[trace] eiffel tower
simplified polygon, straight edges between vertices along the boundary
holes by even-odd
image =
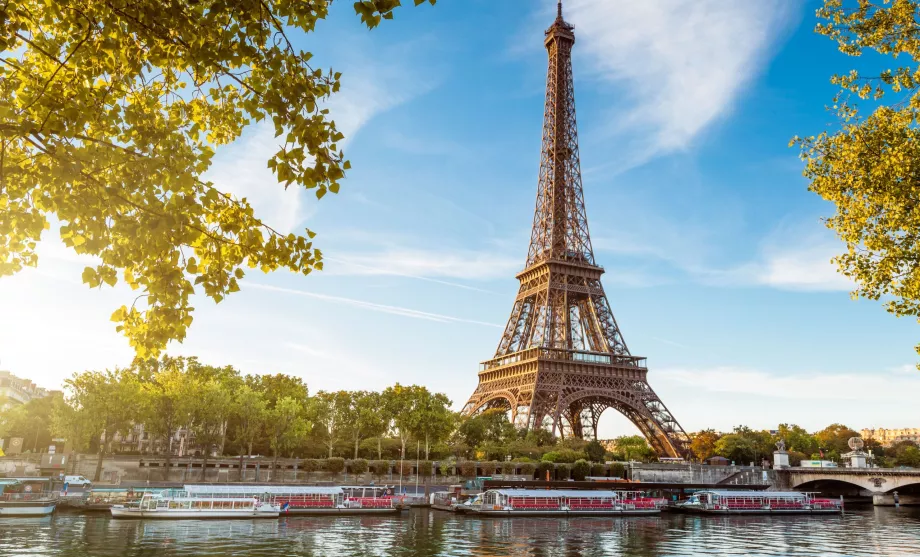
[[[521,285],[508,322],[494,357],[480,365],[479,384],[463,410],[468,416],[489,408],[509,409],[514,423],[525,428],[547,427],[560,437],[597,438],[598,419],[607,408],[614,408],[637,426],[660,456],[685,457],[689,452],[689,438],[649,384],[645,358],[631,355],[613,315],[600,280],[604,269],[596,264],[587,224],[580,168],[571,53],[575,40],[574,27],[563,20],[561,0],[556,20],[544,35],[549,60],[539,181],[532,232],[525,269],[517,275]]]

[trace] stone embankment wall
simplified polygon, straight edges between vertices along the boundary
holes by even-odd
[[[274,471],[272,460],[267,458],[243,459],[242,475],[239,458],[209,459],[205,470],[201,459],[176,458],[166,467],[165,459],[115,455],[104,458],[100,483],[113,484],[130,483],[247,482],[320,483],[328,482],[349,483],[398,483],[400,478],[398,461],[390,461],[384,469],[357,474],[347,473],[351,466],[336,474],[318,469],[317,462],[298,459],[279,459]],[[626,475],[630,480],[644,482],[711,484],[750,484],[771,483],[774,479],[771,470],[767,482],[763,482],[763,469],[756,467],[630,463]],[[419,483],[446,485],[459,483],[472,476],[492,476],[506,472],[518,479],[543,479],[545,471],[529,472],[536,464],[483,462],[476,464],[472,473],[471,463],[457,466],[432,462],[430,472],[418,476]],[[0,458],[0,476],[56,476],[60,473],[82,475],[90,479],[94,478],[98,460],[97,455],[78,455],[69,459],[63,469],[40,469],[39,456],[26,455],[19,457]],[[416,482],[415,462],[406,460],[403,465],[402,483]],[[466,468],[462,478],[457,468],[461,466]],[[606,467],[606,474],[613,475],[610,467]]]
[[[630,479],[643,482],[671,483],[712,484],[723,484],[727,486],[737,484],[743,485],[768,484],[772,482],[774,476],[768,472],[766,482],[764,478],[764,469],[760,467],[742,466],[715,466],[695,464],[689,464],[631,463],[630,468]]]

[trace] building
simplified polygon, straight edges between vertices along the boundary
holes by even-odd
[[[862,439],[872,439],[887,447],[902,441],[910,441],[916,444],[920,445],[920,428],[913,428],[891,429],[879,428],[877,429],[864,429],[860,432]]]
[[[34,399],[43,398],[49,395],[49,391],[38,386],[30,380],[20,378],[5,370],[0,370],[0,410],[6,410],[14,406],[25,404]]]

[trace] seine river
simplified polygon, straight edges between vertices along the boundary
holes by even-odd
[[[44,519],[0,519],[0,556],[132,557],[215,556],[432,556],[436,555],[623,556],[897,556],[920,555],[920,508],[863,508],[838,516],[808,517],[707,517],[665,514],[660,517],[558,519],[536,518],[480,519],[418,509],[399,517],[285,518],[278,520],[235,521],[114,521],[103,514],[87,516],[63,513]]]

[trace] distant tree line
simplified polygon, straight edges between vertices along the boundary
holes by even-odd
[[[43,452],[54,438],[64,438],[76,452],[95,452],[102,456],[116,452],[137,452],[162,455],[168,467],[181,441],[187,453],[202,459],[204,468],[212,455],[245,457],[258,455],[272,458],[293,457],[307,459],[439,460],[535,463],[535,469],[570,468],[575,476],[590,472],[592,463],[656,460],[656,454],[641,435],[619,437],[605,444],[570,437],[558,438],[545,429],[525,430],[510,422],[507,412],[494,408],[466,418],[452,411],[450,398],[420,386],[396,384],[381,391],[321,391],[311,394],[302,379],[285,375],[243,375],[233,368],[206,365],[193,358],[163,358],[138,362],[126,369],[79,372],[65,382],[65,391],[0,412],[0,437],[20,437],[27,452]],[[837,423],[811,435],[799,426],[782,424],[776,434],[739,427],[725,436],[709,429],[692,435],[691,448],[697,461],[720,455],[739,464],[770,460],[777,439],[784,439],[794,465],[805,459],[837,459],[848,450],[847,441],[859,433]],[[908,441],[885,449],[871,439],[865,445],[872,450],[879,466],[920,466],[920,449]],[[148,439],[125,444],[138,429],[141,424]]]
[[[692,435],[691,448],[697,460],[706,460],[718,455],[738,464],[760,463],[764,459],[772,461],[772,453],[776,450],[775,445],[780,439],[784,440],[792,465],[797,465],[803,460],[819,460],[840,461],[842,455],[852,451],[847,444],[852,437],[861,437],[858,432],[842,424],[833,424],[815,433],[810,433],[800,426],[792,424],[781,424],[775,434],[765,430],[758,431],[744,426],[735,427],[732,433],[721,434],[711,429],[704,430]],[[864,450],[871,450],[877,465],[881,467],[907,466],[920,467],[920,447],[909,441],[903,441],[886,448],[874,439],[864,439]]]

